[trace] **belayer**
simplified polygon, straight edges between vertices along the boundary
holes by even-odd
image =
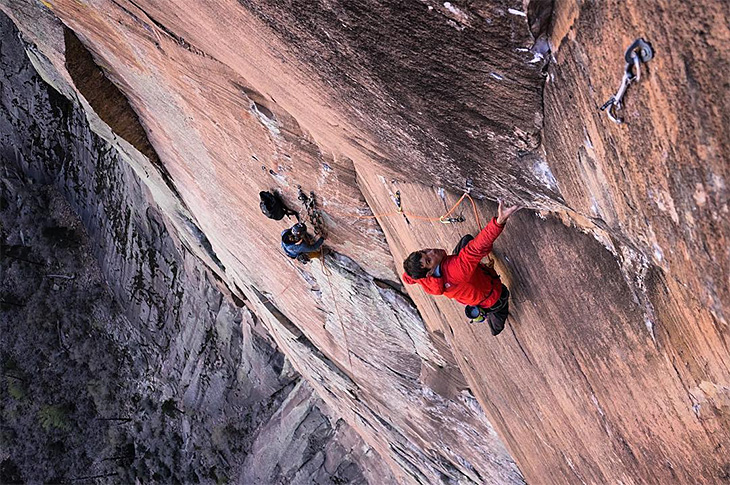
[[[320,237],[315,241],[313,236],[308,234],[306,225],[300,222],[285,230],[281,234],[281,245],[283,250],[290,258],[295,259],[303,263],[307,263],[310,259],[321,258],[321,247],[324,241],[324,237]]]
[[[491,268],[481,263],[482,259],[490,253],[494,242],[501,233],[508,218],[522,207],[514,206],[505,208],[500,200],[497,215],[474,237],[467,235],[463,237],[451,255],[447,255],[445,249],[423,249],[411,253],[403,262],[404,271],[403,280],[408,284],[419,284],[428,294],[445,296],[466,305],[465,314],[474,322],[488,321],[492,334],[496,336],[503,330],[508,314],[509,290],[501,282],[499,275]]]

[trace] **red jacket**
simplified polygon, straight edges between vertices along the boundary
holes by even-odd
[[[465,305],[470,305],[488,308],[497,303],[502,291],[502,285],[498,275],[494,271],[480,262],[492,249],[493,243],[505,227],[498,224],[494,217],[485,228],[456,255],[446,255],[440,265],[441,277],[429,276],[419,279],[414,279],[404,273],[402,277],[407,284],[420,284],[427,293],[434,295],[443,295]]]

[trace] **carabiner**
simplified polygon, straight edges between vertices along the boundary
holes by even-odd
[[[439,220],[442,224],[458,223],[466,221],[463,215],[460,215],[456,217],[440,217]]]
[[[624,57],[626,62],[623,76],[621,84],[616,94],[600,107],[600,110],[606,112],[610,120],[618,124],[623,123],[623,119],[617,116],[616,111],[622,108],[622,100],[630,84],[640,80],[641,76],[641,70],[640,66],[642,62],[647,62],[653,58],[654,52],[650,44],[640,37],[632,43],[626,51]]]
[[[609,100],[611,103],[606,111],[607,115],[612,122],[619,124],[623,124],[623,119],[617,116],[613,110],[621,109],[620,102],[613,102],[615,98],[611,98],[611,100]]]

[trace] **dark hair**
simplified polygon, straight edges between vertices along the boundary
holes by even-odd
[[[404,270],[411,278],[418,279],[425,278],[428,274],[428,269],[423,267],[421,262],[422,256],[422,250],[413,252],[404,260],[403,265]]]

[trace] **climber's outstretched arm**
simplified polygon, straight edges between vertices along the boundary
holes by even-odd
[[[457,271],[452,272],[451,275],[454,284],[468,280],[476,269],[480,261],[491,252],[493,244],[496,239],[501,233],[508,218],[513,214],[518,211],[521,207],[517,205],[509,207],[504,207],[503,202],[499,201],[498,215],[489,222],[486,227],[482,229],[478,235],[461,250],[455,260],[455,264]]]

